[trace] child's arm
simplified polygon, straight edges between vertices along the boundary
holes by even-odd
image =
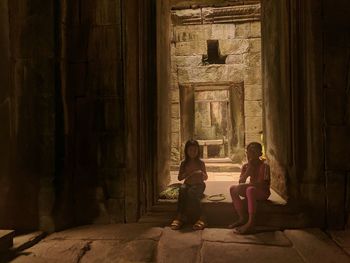
[[[201,163],[201,167],[203,178],[203,179],[205,182],[208,178],[207,172],[206,171],[206,167],[204,162]]]
[[[239,184],[243,184],[246,183],[247,177],[246,173],[247,169],[247,165],[248,166],[246,163],[245,165],[243,165],[240,176],[239,180]]]
[[[185,165],[183,161],[180,166],[178,177],[178,180],[181,181],[187,177],[188,176],[185,171]]]

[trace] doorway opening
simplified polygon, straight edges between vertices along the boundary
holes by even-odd
[[[169,127],[171,140],[170,173],[170,184],[178,183],[177,176],[180,162],[184,157],[184,145],[188,139],[197,139],[201,148],[201,157],[205,161],[209,177],[207,184],[206,195],[223,193],[226,197],[226,202],[230,200],[228,190],[230,185],[238,183],[240,168],[245,161],[245,146],[254,141],[264,144],[262,79],[260,3],[256,2],[242,5],[233,4],[219,7],[200,5],[194,8],[177,7],[171,10],[170,40],[171,56],[171,79],[169,84],[171,97],[170,107],[171,111],[171,121]],[[278,195],[274,191],[273,198],[278,199]]]

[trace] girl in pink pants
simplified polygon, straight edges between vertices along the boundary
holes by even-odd
[[[238,220],[229,226],[229,228],[233,228],[235,233],[240,234],[248,234],[254,232],[256,208],[256,200],[267,200],[270,195],[270,169],[269,165],[259,158],[262,156],[262,144],[253,141],[252,143],[248,144],[246,152],[248,163],[243,165],[238,185],[231,186],[230,191],[231,196],[234,207],[238,215]],[[248,222],[245,221],[245,213],[243,204],[243,200],[241,200],[240,196],[247,198],[248,208]],[[251,181],[247,185],[246,181],[249,176]]]

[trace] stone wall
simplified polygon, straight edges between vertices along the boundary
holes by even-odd
[[[0,114],[1,118],[0,139],[1,178],[0,187],[0,228],[14,228],[26,230],[40,228],[50,231],[54,225],[52,214],[54,199],[53,181],[55,172],[55,70],[57,65],[55,58],[55,15],[54,1],[2,1],[0,5],[1,32],[0,39],[1,72],[0,77],[1,86],[0,93]]]
[[[171,69],[171,88],[172,100],[171,111],[172,122],[171,124],[172,140],[171,161],[177,163],[181,158],[181,138],[180,115],[180,105],[179,86],[187,84],[196,84],[209,83],[213,86],[224,82],[237,83],[244,83],[244,94],[245,138],[246,144],[252,141],[261,141],[262,125],[262,93],[261,70],[261,44],[260,21],[255,21],[239,22],[227,24],[217,24],[213,23],[193,25],[183,25],[184,21],[179,18],[186,17],[197,16],[201,13],[200,9],[191,9],[187,10],[173,11],[173,17],[171,51],[172,64]],[[204,57],[208,55],[208,40],[217,40],[219,54],[224,60],[223,64],[208,63]],[[211,8],[206,8],[208,14]],[[176,24],[180,20],[182,24]]]
[[[348,11],[350,8],[350,2],[343,0],[335,3],[329,0],[324,1],[324,24],[325,28],[324,35],[324,68],[323,89],[325,101],[325,159],[326,190],[327,200],[327,217],[328,225],[332,227],[342,227],[346,222],[348,227],[350,226],[350,156],[349,152],[350,146],[350,48],[350,37],[349,33],[350,23],[348,19]],[[335,218],[334,214],[338,214]]]

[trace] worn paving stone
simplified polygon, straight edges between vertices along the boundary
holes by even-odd
[[[26,256],[21,256],[11,261],[17,263],[28,262],[60,262],[65,263],[78,262],[89,248],[89,241],[57,240],[53,240],[46,242],[41,242],[35,246],[31,248],[24,251],[23,254]]]
[[[279,262],[288,263],[302,263],[304,262],[297,252],[297,251],[292,248],[280,247],[245,244],[224,243],[220,242],[211,242],[205,241],[201,250],[201,257],[203,263],[225,263],[229,262],[240,263],[249,263],[247,262],[262,263],[281,263]]]
[[[329,263],[341,263],[350,262],[350,257],[341,249],[323,232],[319,229],[305,229],[301,230],[285,230],[284,232],[293,244],[295,249],[300,253],[306,262]]]
[[[334,241],[350,256],[350,229],[348,229],[344,231],[329,231],[329,233]]]
[[[285,247],[292,246],[292,244],[286,236],[280,231],[268,232],[258,233],[254,235],[240,235],[234,234],[232,230],[228,229],[208,229],[210,228],[204,230],[202,236],[203,240],[208,241],[214,242],[235,243],[257,244],[266,245],[277,246],[281,246]]]
[[[146,239],[159,240],[161,234],[163,230],[159,227],[155,227],[151,224],[112,224],[110,225],[91,225],[79,227],[67,230],[61,232],[55,233],[46,238],[45,241],[57,239],[78,240],[123,240],[142,239]]]
[[[100,240],[98,241],[94,241],[90,244],[90,248],[81,259],[79,263],[98,263],[102,262],[106,263],[111,262],[140,262],[155,262],[157,242],[152,240],[133,240],[129,242],[113,241]]]
[[[160,240],[158,245],[158,249],[157,262],[162,263],[179,263],[177,262],[186,263],[186,262],[191,263],[198,262],[199,258],[199,253],[202,242],[201,239],[201,231],[192,231],[192,229],[186,229],[179,231],[174,231],[167,227],[166,227]]]

